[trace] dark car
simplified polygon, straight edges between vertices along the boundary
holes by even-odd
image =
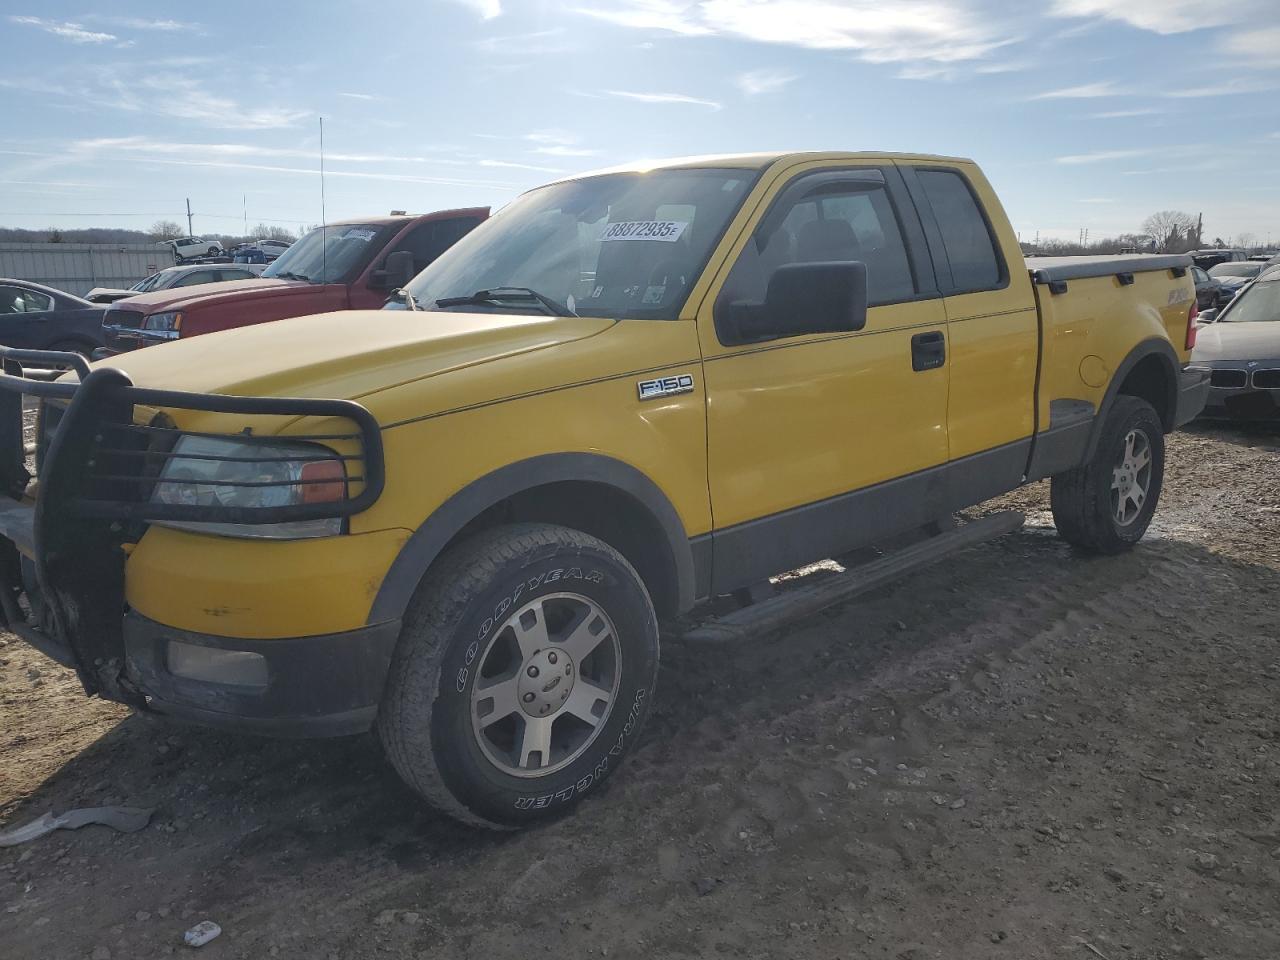
[[[1200,310],[1221,307],[1230,302],[1235,293],[1234,289],[1229,289],[1219,280],[1211,276],[1203,269],[1197,266],[1192,266],[1191,271],[1194,280],[1197,305]]]
[[[1191,251],[1190,255],[1194,264],[1206,271],[1219,264],[1246,260],[1246,255],[1243,250],[1223,248],[1210,248]]]
[[[46,349],[75,352],[88,356],[104,343],[101,328],[104,307],[72,295],[29,281],[0,278],[0,345],[36,349]]]
[[[1233,297],[1248,283],[1257,277],[1262,270],[1266,267],[1266,263],[1261,261],[1233,261],[1219,264],[1208,270],[1208,275],[1221,284],[1225,291],[1230,293]]]

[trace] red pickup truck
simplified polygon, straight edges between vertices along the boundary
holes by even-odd
[[[309,232],[269,266],[260,278],[182,287],[127,298],[114,303],[103,315],[104,354],[119,353],[145,346],[236,327],[337,310],[378,308],[392,290],[402,286],[489,215],[489,208],[467,208],[415,216],[399,215],[337,222]]]

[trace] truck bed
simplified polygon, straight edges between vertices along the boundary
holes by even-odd
[[[1166,270],[1189,269],[1192,265],[1191,257],[1184,254],[1166,254],[1162,255],[1118,255],[1039,257],[1027,258],[1026,263],[1034,283],[1045,284],[1061,281]]]

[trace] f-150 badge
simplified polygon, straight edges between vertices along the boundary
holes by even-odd
[[[694,387],[693,377],[689,375],[679,375],[637,382],[639,400],[645,400],[692,392]]]

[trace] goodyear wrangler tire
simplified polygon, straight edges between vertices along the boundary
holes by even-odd
[[[1165,449],[1163,427],[1156,411],[1146,400],[1122,394],[1115,399],[1105,421],[1094,457],[1085,465],[1054,477],[1051,483],[1051,509],[1060,536],[1073,545],[1094,553],[1115,554],[1128,550],[1144,536],[1156,508],[1163,483]]]
[[[499,829],[519,827],[566,812],[611,775],[636,740],[653,698],[659,652],[657,619],[648,592],[632,565],[605,543],[581,532],[546,524],[519,524],[486,531],[450,550],[435,563],[412,601],[394,657],[376,728],[390,760],[407,784],[437,809],[469,824]]]

